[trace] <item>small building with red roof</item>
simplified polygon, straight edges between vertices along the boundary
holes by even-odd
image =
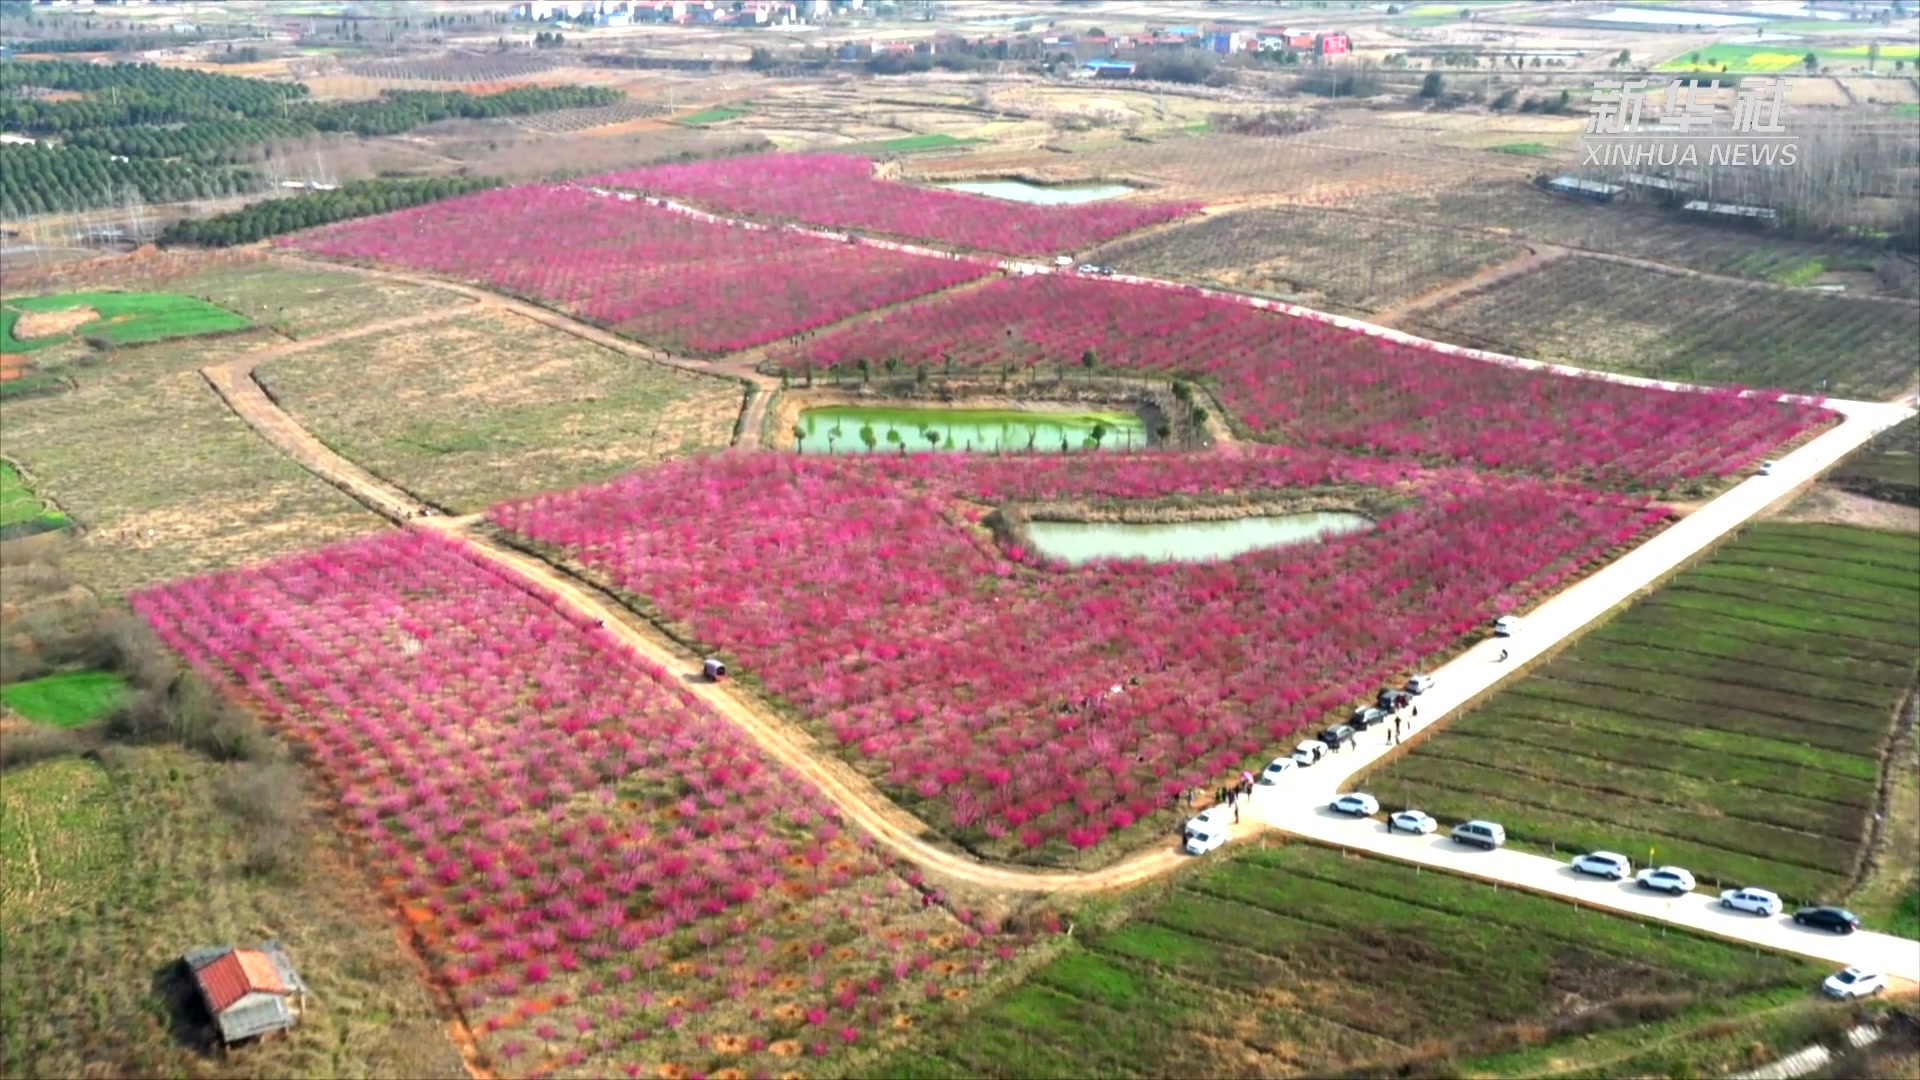
[[[266,941],[256,949],[241,949],[230,946],[199,948],[188,951],[182,960],[226,1044],[289,1028],[295,1025],[305,1003],[306,988],[288,956],[277,941]]]

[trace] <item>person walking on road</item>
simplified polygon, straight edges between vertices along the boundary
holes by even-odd
[[[1507,660],[1509,656],[1508,650],[1502,649],[1498,658],[1501,663]]]

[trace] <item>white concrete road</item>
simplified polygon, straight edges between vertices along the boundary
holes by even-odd
[[[1315,766],[1289,773],[1275,786],[1257,788],[1250,808],[1254,818],[1278,830],[1427,866],[1574,899],[1587,904],[1833,962],[1871,967],[1920,984],[1920,942],[1867,932],[1843,936],[1798,928],[1784,918],[1770,920],[1718,908],[1717,898],[1700,895],[1677,900],[1636,888],[1574,876],[1557,860],[1511,851],[1484,852],[1452,844],[1443,834],[1454,822],[1442,822],[1440,838],[1388,834],[1382,821],[1351,819],[1326,810],[1327,803],[1356,775],[1389,753],[1387,724],[1362,734],[1354,750],[1334,753]],[[1486,640],[1434,672],[1435,685],[1415,700],[1419,715],[1407,732],[1410,736],[1448,718],[1455,710],[1512,674],[1517,668],[1654,584],[1671,569],[1814,478],[1874,434],[1911,414],[1906,407],[1874,403],[1832,402],[1847,419],[1778,461],[1771,475],[1749,478],[1609,565],[1522,615],[1523,628],[1515,638]]]

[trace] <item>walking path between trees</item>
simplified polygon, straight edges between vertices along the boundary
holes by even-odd
[[[1749,478],[1593,575],[1525,614],[1524,636],[1504,642],[1513,657],[1496,663],[1499,645],[1483,644],[1434,672],[1437,686],[1419,699],[1423,714],[1415,740],[1520,667],[1657,582],[1666,574],[1769,506],[1789,496],[1875,434],[1913,413],[1902,405],[1831,400],[1845,420],[1778,460],[1770,476]],[[1573,890],[1552,860],[1513,852],[1473,853],[1441,841],[1388,838],[1375,823],[1335,819],[1324,809],[1334,792],[1385,754],[1378,744],[1325,760],[1277,787],[1256,791],[1252,827],[1266,824],[1295,835],[1579,900],[1644,918],[1807,956],[1881,967],[1894,977],[1920,982],[1920,944],[1868,933],[1839,939],[1786,929],[1772,920],[1719,919],[1705,900],[1684,899],[1669,905],[1622,889]],[[908,861],[962,883],[1021,892],[1082,893],[1122,888],[1169,873],[1188,860],[1171,847],[1149,851],[1102,870],[1075,872],[988,865],[922,839],[928,829],[828,751],[813,749],[807,736],[736,696],[729,685],[692,681],[690,690],[747,733],[774,758],[819,787],[847,818]],[[296,461],[398,521],[416,503],[324,447],[284,414],[248,377],[238,386],[236,373],[294,349],[315,347],[338,338],[320,338],[208,368],[206,374],[236,412]],[[444,531],[503,569],[541,585],[577,609],[602,621],[617,638],[663,667],[687,674],[691,661],[644,632],[551,565],[461,532],[471,517],[414,519],[416,524]],[[1270,301],[1218,294],[1244,302],[1486,361],[1676,389],[1685,386],[1628,376],[1609,375],[1433,343],[1383,327]],[[547,310],[459,285],[454,291],[481,298],[628,352],[646,351]],[[371,272],[450,288],[437,279]],[[1154,279],[1124,279],[1168,288]]]

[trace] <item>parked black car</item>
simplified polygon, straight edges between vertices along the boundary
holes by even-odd
[[[1412,695],[1402,689],[1382,689],[1378,695],[1376,704],[1380,708],[1390,711],[1396,711],[1411,704]]]
[[[1796,924],[1824,929],[1843,934],[1850,934],[1860,929],[1860,921],[1858,917],[1845,909],[1829,906],[1820,906],[1800,909],[1793,914],[1792,919]]]
[[[1348,724],[1361,732],[1367,730],[1373,726],[1386,720],[1391,714],[1389,710],[1378,707],[1365,707],[1354,710]]]
[[[1354,727],[1344,724],[1329,727],[1319,735],[1318,739],[1328,747],[1330,751],[1339,749],[1354,738],[1356,734]]]

